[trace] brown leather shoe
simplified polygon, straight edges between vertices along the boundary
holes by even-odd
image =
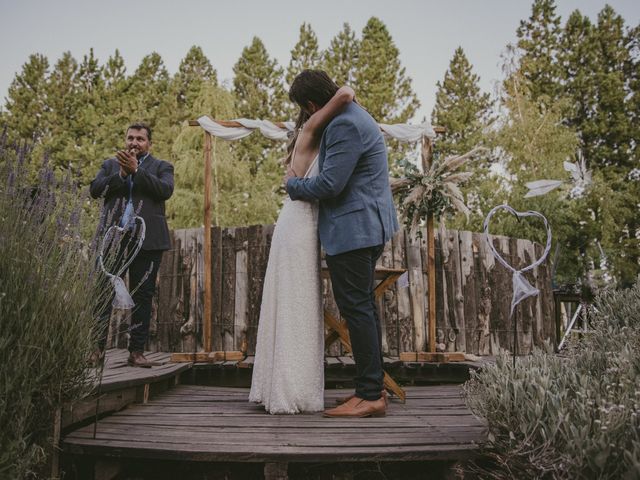
[[[127,364],[132,367],[151,368],[155,363],[150,361],[140,352],[132,351],[134,352],[130,352],[130,356],[128,357]]]
[[[386,403],[383,397],[374,401],[370,401],[354,396],[354,397],[338,407],[324,411],[323,416],[334,418],[353,418],[376,417],[384,417],[386,414]]]
[[[355,393],[345,397],[341,397],[337,399],[336,400],[336,404],[340,405],[345,403],[350,400],[356,396],[356,394]],[[385,399],[385,404],[388,404],[388,395],[386,390],[382,390],[381,395],[381,397]]]

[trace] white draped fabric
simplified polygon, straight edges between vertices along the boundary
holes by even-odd
[[[437,136],[431,124],[427,121],[419,125],[399,124],[394,124],[390,125],[386,124],[378,124],[385,135],[386,136],[404,142],[409,143],[418,141],[425,136],[433,140]]]
[[[287,129],[283,129],[271,122],[266,120],[236,119],[234,121],[242,125],[242,127],[227,127],[223,126],[206,116],[202,116],[198,120],[199,125],[208,132],[217,137],[230,141],[238,140],[245,137],[258,130],[267,138],[275,140],[287,140],[288,136],[288,132],[293,130],[295,126],[294,122],[283,122]]]
[[[206,116],[202,116],[197,120],[201,127],[211,134],[219,138],[230,141],[238,140],[251,134],[254,130],[259,130],[261,134],[270,139],[277,140],[287,140],[289,132],[293,131],[295,124],[294,122],[283,122],[285,129],[281,128],[277,125],[267,120],[235,119],[234,121],[242,125],[242,127],[226,127],[212,120]],[[399,124],[379,124],[382,131],[385,136],[407,143],[419,141],[424,136],[434,140],[436,134],[433,128],[429,122],[425,122],[419,125]]]

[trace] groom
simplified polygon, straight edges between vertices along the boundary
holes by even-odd
[[[292,200],[320,200],[318,227],[321,244],[325,251],[335,298],[341,314],[347,322],[356,367],[355,394],[339,407],[324,411],[324,415],[330,417],[356,417],[385,416],[386,402],[382,395],[383,381],[381,342],[381,327],[376,308],[373,290],[375,265],[383,250],[384,245],[399,228],[390,188],[386,147],[377,122],[355,102],[350,104],[327,125],[322,137],[319,154],[319,175],[311,178],[297,178],[289,169],[285,178],[287,192]],[[324,71],[306,69],[294,79],[289,92],[290,99],[309,114],[313,114],[328,102],[339,88]]]

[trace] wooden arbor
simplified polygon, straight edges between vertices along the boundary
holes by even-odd
[[[410,361],[435,361],[440,362],[447,361],[464,360],[463,354],[453,352],[441,353],[436,353],[436,312],[435,271],[435,231],[433,215],[426,218],[427,230],[428,254],[428,352],[410,352],[401,354],[401,360]],[[204,203],[204,306],[203,316],[206,320],[212,317],[212,286],[211,205],[212,145],[212,134],[204,130],[204,172],[205,176]],[[197,361],[202,362],[223,360],[239,360],[244,358],[244,353],[239,351],[232,351],[216,352],[212,351],[211,321],[203,321],[203,351],[195,353],[173,353],[172,361]],[[433,146],[431,139],[425,135],[421,137],[421,153],[422,165],[425,172],[429,167],[432,160]],[[242,124],[236,121],[214,121],[222,127],[239,128],[245,128]],[[441,133],[445,131],[443,127],[434,127],[435,133]],[[189,126],[200,126],[199,121],[191,120]],[[286,129],[285,123],[274,123],[278,128]]]

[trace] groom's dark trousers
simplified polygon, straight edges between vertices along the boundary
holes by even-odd
[[[357,396],[366,400],[378,400],[383,389],[382,334],[381,325],[376,306],[374,291],[374,276],[376,263],[383,250],[383,245],[349,251],[332,256],[327,254],[326,259],[331,278],[334,296],[342,316],[347,322],[356,369],[355,390]]]

